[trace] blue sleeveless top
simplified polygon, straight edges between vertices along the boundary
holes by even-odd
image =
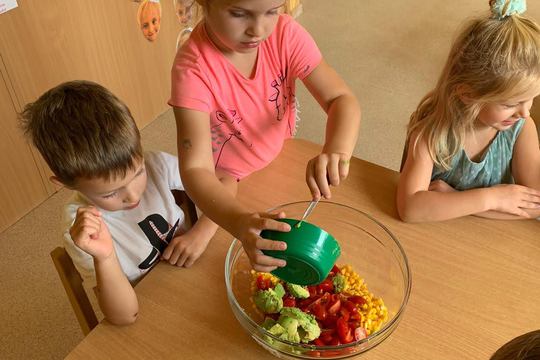
[[[479,162],[470,161],[463,148],[451,159],[451,170],[445,170],[434,165],[432,173],[431,180],[442,180],[457,190],[467,190],[467,189],[488,187],[499,184],[510,184],[514,183],[511,170],[511,164],[514,144],[523,126],[525,119],[521,118],[512,127],[504,131],[499,131]]]

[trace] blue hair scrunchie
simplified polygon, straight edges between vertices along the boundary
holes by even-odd
[[[501,20],[509,16],[517,14],[523,14],[526,10],[526,0],[490,0],[490,4],[492,13],[494,18]]]

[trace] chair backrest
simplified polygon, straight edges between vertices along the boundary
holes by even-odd
[[[83,286],[81,278],[66,250],[62,247],[56,247],[50,254],[70,302],[84,335],[87,335],[98,323],[97,318],[90,302]]]
[[[194,203],[189,197],[185,191],[179,190],[171,190],[175,199],[176,204],[181,207],[185,214],[185,218],[189,228],[194,225],[198,218],[196,208]]]
[[[97,317],[85,291],[82,280],[69,255],[63,247],[56,247],[50,254],[65,290],[84,335],[87,335],[98,323]],[[181,207],[185,214],[186,221],[190,228],[197,220],[197,214],[195,205],[185,192],[180,190],[172,190],[176,204]]]

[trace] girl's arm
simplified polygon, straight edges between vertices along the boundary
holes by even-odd
[[[206,215],[201,214],[196,222],[187,232],[172,239],[163,252],[162,258],[171,264],[178,266],[191,267],[194,263],[202,254],[206,248],[209,242],[218,229],[218,225],[211,220]],[[221,182],[234,197],[237,194],[238,182],[231,176],[225,173],[219,174],[216,170],[216,175]]]
[[[512,163],[512,176],[514,177],[515,183],[540,190],[540,150],[538,137],[536,127],[533,119],[529,117],[525,121],[520,133],[514,145]]]
[[[306,171],[306,180],[311,191],[313,198],[319,198],[321,195],[329,199],[331,195],[329,185],[336,186],[347,177],[349,169],[349,161],[357,141],[360,122],[360,107],[355,96],[338,74],[323,60],[303,81],[306,87],[317,101],[328,116],[326,129],[325,142],[322,153],[318,156],[309,161]]]
[[[440,221],[474,214],[485,217],[502,218],[499,216],[488,212],[490,210],[523,217],[530,217],[525,209],[535,209],[540,199],[540,192],[520,185],[500,185],[492,187],[450,192],[430,191],[431,175],[433,167],[433,162],[429,154],[425,140],[419,140],[413,156],[413,147],[415,136],[411,136],[406,161],[398,183],[397,196],[397,206],[399,215],[402,220],[409,222]]]
[[[203,112],[175,107],[174,112],[177,125],[177,137],[179,164],[182,181],[190,197],[204,214],[209,218],[241,241],[253,267],[258,271],[273,271],[276,267],[286,265],[283,260],[264,255],[261,250],[284,250],[286,245],[284,242],[262,239],[259,235],[263,229],[268,229],[289,232],[290,228],[287,224],[271,219],[277,217],[266,214],[254,213],[241,204],[216,176],[212,152],[210,124],[209,114]]]
[[[428,191],[431,180],[431,176],[433,168],[433,162],[429,154],[426,141],[419,140],[413,155],[415,135],[411,137],[408,147],[406,160],[398,182],[397,195],[397,207],[399,216],[405,222],[440,221],[481,212],[489,210],[483,189],[457,192],[450,192]]]
[[[495,211],[489,211],[477,214],[474,215],[476,216],[490,219],[505,220],[522,220],[530,218],[536,218],[540,217],[540,209],[524,209],[528,216],[527,217],[519,216],[501,212]]]

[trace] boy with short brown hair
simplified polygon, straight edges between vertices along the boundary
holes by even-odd
[[[189,267],[204,251],[212,235],[197,223],[187,232],[184,227],[184,213],[176,204],[171,189],[183,190],[176,157],[162,152],[143,152],[138,129],[127,106],[109,91],[98,84],[86,81],[73,81],[58,85],[45,93],[33,103],[27,105],[21,115],[24,132],[40,152],[53,172],[52,181],[75,191],[65,208],[64,245],[81,275],[87,290],[95,287],[100,308],[106,319],[115,324],[128,324],[135,321],[138,313],[138,302],[132,286],[162,257],[176,265]]]

